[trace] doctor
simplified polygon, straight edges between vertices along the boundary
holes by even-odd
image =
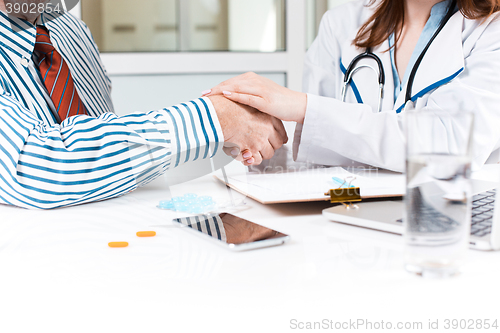
[[[475,112],[475,128],[473,168],[481,167],[500,145],[500,0],[357,0],[338,7],[326,13],[322,20],[319,33],[306,55],[302,93],[289,90],[253,73],[248,73],[224,82],[211,90],[211,94],[224,94],[228,99],[249,105],[284,120],[297,122],[293,156],[297,160],[326,165],[343,165],[366,164],[396,171],[404,171],[404,140],[402,128],[402,117],[406,104],[419,109],[456,109]],[[346,87],[345,102],[342,94],[345,75],[351,64],[352,79]],[[382,81],[385,77],[381,100],[379,86]],[[357,61],[352,61],[362,53],[370,53]],[[245,163],[249,165],[255,161],[251,156]],[[446,133],[451,140],[453,133]]]

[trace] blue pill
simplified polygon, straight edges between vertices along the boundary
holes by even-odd
[[[184,195],[184,198],[189,199],[187,200],[192,199],[198,198],[197,197],[197,195],[192,193],[188,193]]]
[[[159,207],[163,209],[170,209],[174,207],[174,203],[170,200],[164,200],[159,202]]]
[[[172,200],[174,203],[183,202],[186,200],[184,197],[173,197]]]
[[[181,204],[180,206],[179,204],[178,210],[182,212],[189,212],[190,208],[190,205],[185,204]]]

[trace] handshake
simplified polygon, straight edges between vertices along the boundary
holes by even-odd
[[[272,81],[252,73],[246,73],[222,83],[210,90],[206,91],[202,94],[210,99],[217,113],[225,140],[225,153],[241,161],[246,165],[259,165],[263,160],[272,158],[275,151],[289,140],[281,120],[293,121],[303,123],[306,110],[307,98],[306,94],[293,91],[278,85]]]
[[[225,141],[224,146],[225,153],[233,157],[247,165],[259,165],[264,159],[269,159],[273,156],[275,151],[289,140],[282,122],[276,118],[261,112],[251,107],[231,101],[219,95],[209,97],[216,111],[223,133]]]

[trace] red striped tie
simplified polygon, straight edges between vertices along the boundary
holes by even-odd
[[[58,51],[55,49],[50,40],[49,34],[46,28],[41,26],[37,26],[37,34],[35,46],[35,51],[40,52],[39,70],[43,79],[44,83],[53,102],[61,122],[69,117],[80,114],[87,114],[86,110],[77,92],[68,66]]]

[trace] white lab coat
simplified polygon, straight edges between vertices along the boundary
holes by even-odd
[[[346,102],[341,102],[341,92],[343,77],[342,67],[347,68],[354,57],[364,51],[353,46],[352,42],[358,30],[373,12],[373,7],[366,8],[367,0],[349,2],[326,13],[322,20],[318,36],[307,53],[304,72],[303,89],[308,95],[307,109],[304,124],[297,125],[294,143],[294,157],[297,161],[328,165],[340,165],[349,166],[361,163],[396,171],[404,171],[404,157],[405,151],[402,118],[402,113],[395,112],[403,107],[406,89],[405,85],[394,104],[394,84],[389,49],[387,41],[372,51],[382,60],[385,71],[386,79],[382,111],[377,113],[378,93],[378,81],[375,73],[369,69],[362,69],[352,77],[364,104],[359,104],[351,87],[348,91]],[[471,110],[475,115],[475,129],[473,147],[473,169],[482,166],[500,145],[500,17],[497,13],[482,22],[465,18],[458,11],[448,22],[429,48],[417,72],[411,96],[421,96],[416,103],[416,108],[449,109]]]

